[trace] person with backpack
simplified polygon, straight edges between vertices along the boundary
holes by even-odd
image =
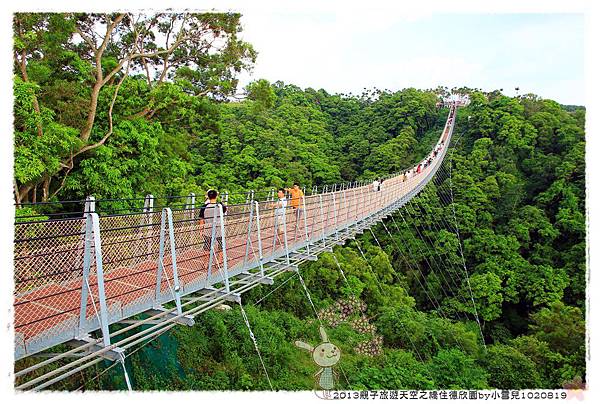
[[[207,199],[201,207],[199,224],[204,228],[204,233],[205,247],[210,248],[212,237],[213,222],[216,227],[215,232],[215,251],[220,251],[221,247],[220,236],[221,238],[220,226],[219,222],[214,223],[219,216],[219,206],[222,206],[223,215],[227,212],[227,207],[222,202],[218,202],[217,199],[219,194],[216,190],[212,189],[207,192]]]

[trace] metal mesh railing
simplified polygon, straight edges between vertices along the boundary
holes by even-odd
[[[42,223],[29,222],[15,225],[14,255],[15,309],[15,327],[18,345],[30,340],[38,341],[47,339],[53,334],[69,332],[76,324],[80,304],[79,291],[71,285],[81,279],[83,267],[83,255],[85,231],[85,219],[53,220]]]
[[[96,264],[96,244],[88,242],[94,233],[89,214],[79,218],[16,223],[14,244],[15,324],[18,356],[24,356],[100,327],[100,303],[105,300],[108,322],[117,321],[174,299],[181,294],[187,294],[223,281],[227,278],[258,266],[261,256],[266,263],[276,257],[285,257],[302,247],[336,234],[384,209],[424,184],[438,166],[444,153],[435,154],[437,159],[423,161],[407,178],[402,174],[386,179],[377,191],[372,184],[346,184],[339,189],[318,194],[304,195],[295,206],[277,207],[277,200],[263,200],[228,206],[222,218],[216,206],[205,208],[182,203],[177,209],[165,208],[161,210],[103,216],[98,218],[102,257],[100,268]],[[451,115],[437,145],[447,147],[447,138],[451,132],[453,124]],[[104,293],[100,293],[99,276],[104,280]],[[82,306],[87,308],[85,318],[81,318]],[[85,276],[86,261],[90,275]]]

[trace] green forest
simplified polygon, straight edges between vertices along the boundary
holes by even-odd
[[[361,94],[340,94],[261,79],[239,89],[238,76],[257,62],[258,52],[240,38],[242,15],[234,13],[127,15],[123,14],[15,14],[14,19],[14,197],[17,204],[82,199],[88,195],[103,198],[204,194],[209,187],[231,193],[231,201],[243,202],[244,192],[300,184],[307,187],[370,179],[410,167],[428,154],[441,133],[448,111],[437,102],[452,91],[470,95],[470,105],[459,108],[451,149],[435,179],[400,211],[357,238],[300,267],[300,272],[331,341],[342,350],[341,360],[336,366],[338,389],[551,389],[586,382],[586,257],[585,108],[568,106],[530,94],[514,97],[467,88],[405,89],[398,91],[366,90]],[[197,317],[194,327],[177,326],[127,359],[127,367],[134,390],[269,390],[270,386],[238,306],[227,311],[211,310]],[[319,344],[319,322],[296,274],[280,276],[272,286],[259,286],[241,297],[274,390],[313,390],[318,367],[307,353],[293,345],[296,340]],[[127,389],[120,366],[104,373],[108,360],[54,386],[59,389]],[[16,214],[45,213],[44,208],[24,204]],[[52,209],[67,209],[58,202]]]

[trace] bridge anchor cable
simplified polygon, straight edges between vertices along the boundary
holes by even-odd
[[[240,299],[238,302],[239,304],[241,313],[246,326],[248,328],[249,334],[260,361],[271,390],[273,391],[274,389],[270,378],[264,362],[254,334],[249,323],[248,317],[242,304]]]

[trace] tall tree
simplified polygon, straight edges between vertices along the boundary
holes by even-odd
[[[15,194],[17,203],[30,198],[36,199],[38,185],[42,187],[42,199],[46,200],[60,192],[72,170],[94,150],[106,143],[113,136],[116,120],[153,116],[168,104],[161,101],[161,86],[168,81],[179,80],[185,90],[197,97],[207,96],[221,101],[236,92],[237,74],[254,62],[256,54],[252,47],[238,38],[240,30],[240,15],[236,13],[83,14],[79,13],[54,14],[50,13],[39,14],[19,13],[14,15],[14,67],[22,82],[28,84],[28,98],[22,102],[18,99],[14,107],[25,109],[14,113],[32,117],[23,121],[16,130],[24,135],[16,137],[16,163],[22,162],[26,155],[39,154],[47,126],[57,123],[76,129],[78,134],[76,139],[72,139],[66,150],[55,149],[59,161],[57,166],[49,166],[33,177],[19,176],[15,179]],[[120,90],[125,80],[133,75],[144,75],[150,89],[146,102],[133,113],[126,116],[115,110],[115,104]],[[81,115],[68,114],[71,101],[82,107]],[[37,137],[25,136],[33,131]],[[57,89],[62,98],[54,95]]]

